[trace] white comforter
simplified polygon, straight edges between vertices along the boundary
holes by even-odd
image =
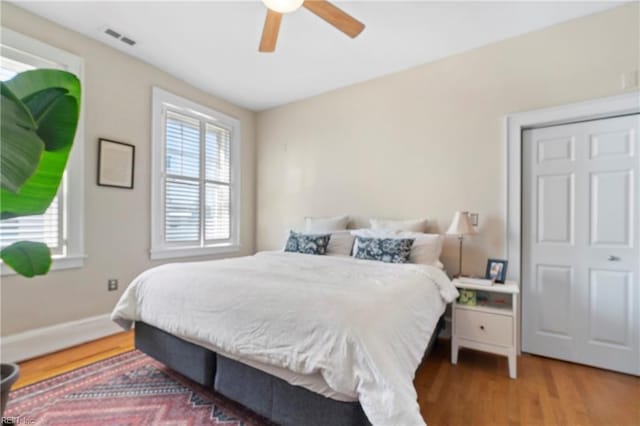
[[[446,305],[457,296],[457,291],[442,271],[430,266],[388,264],[343,257],[316,256],[277,252],[263,252],[254,256],[214,261],[168,264],[144,272],[129,286],[114,309],[112,319],[125,328],[130,328],[133,320],[140,320],[183,338],[224,354],[283,367],[302,374],[320,373],[331,388],[343,394],[356,394],[369,420],[376,426],[401,426],[424,425],[419,409],[413,379],[433,330]]]

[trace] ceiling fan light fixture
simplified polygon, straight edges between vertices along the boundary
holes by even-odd
[[[301,7],[305,0],[262,0],[266,7],[276,12],[281,13],[289,13],[294,11]]]
[[[351,38],[357,37],[364,29],[365,25],[327,0],[262,0],[267,7],[267,11],[261,39],[258,50],[261,52],[274,52],[282,19],[284,14],[294,11],[303,6],[311,12]]]

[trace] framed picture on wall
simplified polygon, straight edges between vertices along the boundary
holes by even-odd
[[[493,259],[488,259],[486,269],[485,278],[494,280],[497,283],[503,284],[506,279],[507,263],[508,264],[507,260]]]
[[[133,189],[134,185],[134,174],[135,146],[130,144],[99,138],[98,156],[98,166],[97,185],[120,188]]]

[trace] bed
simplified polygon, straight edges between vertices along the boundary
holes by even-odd
[[[424,425],[412,380],[428,346],[434,341],[436,329],[447,304],[457,296],[457,292],[445,274],[436,267],[411,264],[395,265],[347,257],[319,256],[279,252],[262,252],[254,256],[213,261],[164,265],[142,273],[127,289],[113,311],[112,318],[126,330],[136,323],[136,346],[169,366],[239,402],[280,424],[299,424],[300,418],[325,424]]]

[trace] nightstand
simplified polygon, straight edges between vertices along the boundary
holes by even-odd
[[[506,356],[508,357],[509,373],[510,378],[516,378],[518,314],[517,315],[519,289],[517,283],[508,280],[503,284],[495,284],[491,286],[478,285],[463,283],[454,278],[453,283],[458,289],[468,289],[476,292],[476,305],[459,304],[457,300],[453,302],[452,311],[451,363],[457,364],[459,347],[464,347]]]

